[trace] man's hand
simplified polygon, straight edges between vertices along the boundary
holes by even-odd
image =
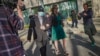
[[[42,30],[45,30],[46,29],[44,25],[40,26],[41,31]]]
[[[87,16],[86,12],[85,14],[84,12],[84,16]]]

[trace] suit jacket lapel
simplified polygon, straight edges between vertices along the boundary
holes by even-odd
[[[39,26],[41,25],[39,19],[37,15],[35,20],[36,22]]]
[[[39,19],[37,15],[36,20],[36,21],[39,25],[40,26],[41,25]],[[42,24],[44,25],[45,24],[45,20],[46,20],[44,16],[43,19],[41,20],[43,20]]]

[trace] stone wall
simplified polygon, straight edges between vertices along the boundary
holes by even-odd
[[[95,17],[100,17],[100,0],[91,0],[94,2],[92,2],[94,14]]]
[[[94,17],[100,17],[100,3],[99,5],[100,1],[100,0],[77,0],[78,6],[78,8],[79,12],[83,11],[83,4],[87,2],[85,1],[91,1],[92,3],[92,8],[94,13]]]

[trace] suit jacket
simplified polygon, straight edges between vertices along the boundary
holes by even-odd
[[[43,17],[43,24],[46,28],[46,30],[41,30],[40,27],[41,26],[38,16],[35,16],[34,21],[35,21],[35,25],[34,25],[36,32],[37,37],[37,41],[42,41],[47,40],[47,33],[48,27],[46,27],[47,21],[46,23],[47,19],[46,17]]]
[[[43,20],[43,24],[46,28],[46,30],[41,30],[40,27],[41,26],[38,16],[34,16],[34,25],[32,25],[34,28],[36,32],[37,39],[36,40],[37,46],[40,48],[46,45],[48,40],[47,31],[49,28],[50,27],[46,27],[47,21],[47,19],[44,15]],[[34,35],[33,35],[34,37],[36,36]]]
[[[91,25],[89,24],[93,23],[92,17],[93,15],[92,9],[88,9],[88,11],[83,11],[81,14],[80,12],[81,17],[83,17],[84,26],[85,25]],[[88,14],[86,15],[88,16],[84,16],[84,13]]]

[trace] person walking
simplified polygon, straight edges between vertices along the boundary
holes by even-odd
[[[46,26],[47,22],[45,21],[47,21],[47,17],[45,16],[44,9],[41,7],[39,7],[38,10],[38,15],[34,16],[34,20],[33,18],[34,22],[34,25],[33,26],[36,32],[36,37],[37,35],[36,39],[36,42],[37,46],[39,49],[41,56],[46,56],[46,49],[48,38],[47,33],[48,27]],[[34,35],[33,34],[33,36],[34,36]]]
[[[90,9],[88,8],[88,4],[86,3],[84,4],[83,5],[84,11],[80,13],[79,12],[79,17],[83,17],[83,21],[85,33],[89,36],[89,38],[91,41],[92,46],[95,46],[95,41],[93,37],[96,33],[97,32],[95,27],[93,23],[92,16],[93,18],[93,14],[92,9]]]
[[[64,52],[64,55],[68,55],[67,51],[66,50],[66,39],[65,41],[66,35],[63,29],[63,19],[62,21],[63,18],[59,12],[58,11],[58,6],[57,5],[53,5],[51,11],[52,11],[51,16],[52,21],[51,22],[51,27],[52,27],[51,31],[52,29],[51,33],[52,31],[51,38],[52,36],[51,40],[54,42],[54,46],[56,51],[56,55],[62,54],[61,53],[58,47],[58,41],[61,40],[63,44],[62,44]]]

